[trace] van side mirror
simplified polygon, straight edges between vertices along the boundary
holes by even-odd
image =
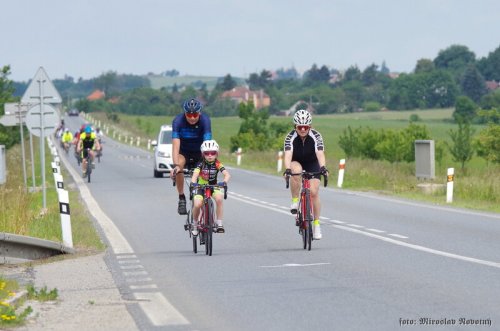
[[[158,143],[157,140],[152,140],[151,143],[152,146],[155,147],[159,144]]]

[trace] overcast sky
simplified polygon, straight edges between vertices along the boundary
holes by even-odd
[[[343,70],[355,64],[362,70],[373,63],[380,66],[384,60],[388,68],[395,72],[411,72],[420,58],[434,59],[440,51],[454,44],[466,45],[480,59],[500,46],[500,0],[290,0],[14,0],[2,0],[0,8],[0,66],[11,65],[11,74],[9,78],[16,81],[26,81],[32,78],[41,65],[52,80],[68,76],[86,79],[96,77],[108,71],[114,71],[120,74],[135,74],[160,73],[174,68],[184,75],[224,76],[229,73],[233,76],[247,77],[250,73],[294,67],[301,72],[315,64]]]

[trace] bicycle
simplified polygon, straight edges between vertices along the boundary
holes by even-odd
[[[190,184],[190,200],[192,201],[194,195],[202,191],[203,193],[203,204],[200,211],[200,215],[197,227],[199,240],[200,245],[205,245],[205,251],[206,255],[212,256],[213,244],[213,232],[217,232],[217,226],[215,223],[215,208],[212,196],[214,189],[220,189],[224,190],[224,199],[227,199],[227,186],[223,185],[195,184],[197,185]],[[197,253],[197,247],[196,236],[193,236],[193,249],[194,253]],[[193,202],[191,205],[190,230],[194,227],[192,216]]]
[[[82,158],[82,163],[85,162],[86,162],[86,176],[89,184],[91,181],[91,175],[93,167],[93,166],[91,158],[91,152],[90,154],[91,148],[87,148],[85,149],[86,153],[85,152],[86,156]]]
[[[299,234],[301,235],[303,244],[303,249],[311,250],[313,237],[313,222],[315,218],[314,216],[312,200],[310,189],[310,179],[314,178],[314,176],[319,175],[323,176],[324,182],[324,187],[326,187],[328,182],[328,177],[321,172],[311,172],[303,171],[300,173],[292,173],[290,176],[301,176],[302,181],[302,185],[299,197],[299,203],[296,216],[296,224],[299,228]],[[289,189],[289,176],[286,177],[286,188]]]

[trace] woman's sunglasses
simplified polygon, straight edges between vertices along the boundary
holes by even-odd
[[[186,117],[189,118],[194,119],[199,117],[199,113],[185,113]]]
[[[305,125],[297,125],[296,128],[301,131],[303,130],[305,131],[311,128],[309,127],[311,126]]]
[[[203,152],[203,155],[206,156],[214,156],[218,153],[215,151],[206,151],[208,152]]]

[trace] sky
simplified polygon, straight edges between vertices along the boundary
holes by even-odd
[[[420,58],[433,59],[443,50],[452,45],[464,45],[480,59],[500,46],[500,0],[494,0],[275,0],[99,0],[3,0],[0,9],[0,68],[8,64],[12,70],[9,79],[16,81],[27,81],[33,78],[39,67],[43,67],[51,80],[67,77],[90,79],[110,71],[120,74],[143,75],[149,73],[157,74],[174,69],[185,75],[248,77],[252,73],[294,67],[300,72],[310,69],[313,64],[343,70],[356,65],[361,71],[372,64],[381,66],[383,61],[392,72],[411,72]]]

